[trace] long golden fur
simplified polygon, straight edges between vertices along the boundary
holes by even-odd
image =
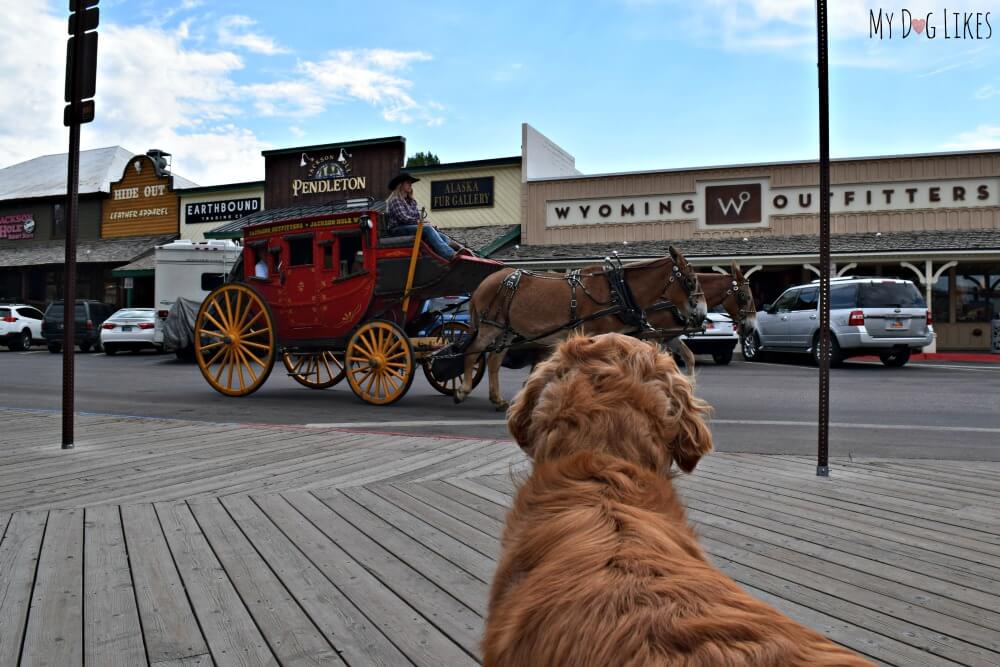
[[[503,553],[492,587],[483,647],[485,665],[490,666],[747,665],[800,666],[871,664],[742,591],[733,581],[707,562],[671,483],[671,461],[689,473],[711,448],[711,435],[703,420],[709,405],[694,397],[690,381],[680,373],[671,357],[650,345],[620,334],[566,340],[531,376],[509,411],[509,428],[519,444],[534,461],[534,471],[518,492],[503,535]]]

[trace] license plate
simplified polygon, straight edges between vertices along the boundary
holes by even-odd
[[[899,319],[894,320],[890,320],[888,327],[888,329],[897,330],[906,328],[904,321]]]
[[[128,325],[123,325],[121,328],[123,332],[129,332],[131,331],[133,327]]]

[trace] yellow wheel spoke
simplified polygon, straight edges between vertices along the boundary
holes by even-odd
[[[246,386],[244,381],[243,372],[244,362],[239,349],[237,348],[234,353],[236,364],[235,364],[237,371],[240,391],[243,392]]]
[[[398,368],[402,369],[408,367],[408,364],[396,362],[387,362],[386,366],[392,368]]]
[[[224,347],[219,349],[211,359],[205,363],[205,366],[208,367],[212,365],[218,358],[228,350],[228,348]]]
[[[226,352],[221,361],[217,372],[214,377],[214,382],[219,385],[222,375],[227,366],[228,359],[231,355],[231,348],[226,348]]]
[[[238,348],[242,357],[244,358],[249,357],[253,359],[256,363],[262,367],[267,366],[264,362],[245,347],[246,342],[244,341]]]
[[[228,291],[222,293],[222,295],[225,305],[226,314],[225,315],[225,320],[227,324],[227,327],[232,327],[234,323],[234,318],[232,312],[231,297],[231,293]]]
[[[364,336],[359,336],[355,341],[356,347],[364,351],[369,357],[373,355],[373,350],[364,339]]]
[[[251,301],[248,298],[247,306],[244,310],[242,302],[243,291],[241,290],[237,292],[237,299],[235,309],[235,314],[240,316],[234,327],[237,331],[241,328],[246,317],[250,310]]]
[[[397,353],[392,355],[387,355],[387,360],[391,360],[400,358],[401,357],[406,357],[408,356],[406,350],[404,349]]]
[[[296,374],[306,359],[306,357],[300,356],[297,361],[291,369],[291,373]],[[295,357],[289,357],[293,359]]]
[[[249,356],[253,356],[246,350],[239,350],[243,363],[252,382],[256,382],[257,375],[254,371],[252,366],[246,357]],[[265,366],[261,362],[254,357],[255,361],[263,368]]]
[[[402,350],[402,342],[399,338],[394,338],[391,342],[391,344],[385,352],[386,356],[390,356],[397,350]],[[402,352],[405,353],[405,351]]]
[[[218,338],[225,338],[226,334],[222,332],[210,331],[203,329],[201,331],[201,335],[213,337]]]
[[[328,374],[330,381],[335,377],[335,373],[332,371],[325,355],[322,357],[322,362]]]
[[[201,351],[204,352],[207,350],[224,345],[224,341],[219,341],[208,344],[201,345]]]
[[[235,348],[234,348],[227,359],[228,373],[226,386],[231,390],[233,386],[233,372],[238,361]]]
[[[268,353],[271,349],[271,346],[244,339],[240,341],[241,345],[245,346],[249,346],[268,351]]]
[[[264,316],[264,311],[260,309],[256,314],[248,323],[244,325],[239,329],[239,333],[242,334],[250,329],[260,318]]]
[[[206,319],[210,320],[217,328],[220,332],[226,332],[229,330],[218,322],[211,314],[207,308],[204,314],[205,314]]]

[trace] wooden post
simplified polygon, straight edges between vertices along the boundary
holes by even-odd
[[[420,218],[419,219],[410,261],[402,306],[402,315],[403,321],[401,325],[405,326],[406,315],[408,311],[409,300],[417,262],[419,256],[419,252],[422,235],[422,229],[426,215],[425,209],[422,209]]]

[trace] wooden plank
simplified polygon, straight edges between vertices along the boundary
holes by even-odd
[[[276,659],[193,518],[188,507],[182,503],[157,503],[154,507],[194,611],[214,659],[218,664],[271,665]]]
[[[301,513],[283,497],[270,495],[255,498],[255,502],[288,536],[310,561],[376,625],[411,662],[428,667],[447,665],[475,664],[475,660],[380,580],[358,559],[341,548],[341,536],[334,541],[308,516]],[[329,510],[313,498],[311,502],[320,505],[320,513],[328,514]]]
[[[494,567],[479,554],[475,561],[469,558],[462,559],[461,551],[467,550],[462,545],[426,527],[422,530],[416,526],[418,520],[412,517],[403,517],[398,509],[376,497],[371,499],[376,507],[369,509],[339,490],[315,491],[314,495],[362,534],[452,597],[463,603],[472,613],[468,618],[481,622],[482,610],[486,605],[488,583]],[[409,531],[415,532],[425,539],[437,541],[437,545],[446,545],[447,556],[410,535]],[[468,571],[457,560],[476,563],[470,567],[486,573],[484,578]],[[400,529],[386,514],[390,514],[400,524],[410,524],[407,530]],[[474,654],[478,649],[479,635],[470,644]],[[364,499],[369,498],[362,493],[357,494]],[[453,561],[449,556],[457,556]]]
[[[329,537],[335,536],[339,546],[371,572],[386,586],[465,651],[469,660],[478,654],[483,625],[480,609],[485,609],[487,586],[454,567],[442,567],[441,559],[418,544],[379,522],[371,520],[378,519],[335,491],[323,501],[306,492],[296,492],[284,495],[293,506]],[[449,569],[452,581],[444,584],[448,589],[442,589],[441,579],[447,580]]]
[[[699,533],[703,539],[727,545],[731,553],[754,554],[746,558],[725,556],[756,568],[763,569],[813,587],[825,585],[824,591],[848,599],[857,604],[881,611],[921,626],[936,629],[948,635],[994,652],[1000,651],[1000,631],[991,623],[990,616],[996,616],[996,612],[964,606],[952,600],[930,598],[934,597],[918,589],[896,583],[884,584],[878,578],[856,573],[849,567],[840,566],[815,557],[799,556],[789,549],[751,540],[738,533],[733,533],[706,523],[701,523]]]
[[[939,596],[976,606],[968,612],[972,621],[982,610],[1000,609],[1000,598],[983,591],[979,579],[956,572],[952,569],[880,549],[870,548],[852,542],[850,533],[835,534],[819,525],[801,522],[785,523],[769,518],[770,512],[752,511],[748,505],[741,505],[735,501],[720,503],[717,497],[697,496],[689,492],[686,496],[690,516],[702,524],[709,524],[756,539],[762,539],[774,544],[792,547],[797,554],[814,556],[849,565],[852,569],[868,573],[895,586],[900,584],[916,586],[923,592],[914,596],[914,604],[929,604]],[[817,529],[802,528],[801,525],[811,525]]]
[[[862,626],[901,642],[963,664],[994,667],[1000,659],[1000,654],[957,640],[941,629],[904,620],[918,613],[906,605],[890,598],[878,597],[847,585],[817,577],[794,567],[783,565],[780,574],[771,571],[774,565],[766,559],[711,539],[701,538],[702,545],[712,556],[712,562],[738,582],[743,582],[827,614]],[[859,595],[867,604],[855,603]]]
[[[407,659],[386,637],[304,554],[317,536],[320,543],[319,549],[323,549],[326,540],[306,519],[283,503],[287,513],[279,513],[280,528],[256,505],[247,496],[229,496],[220,500],[234,520],[281,581],[340,654],[350,665],[375,665],[386,667],[407,663]],[[308,541],[302,551],[291,541],[290,534]]]
[[[73,666],[83,664],[83,511],[78,509],[66,510],[54,510],[50,512],[40,554],[20,665],[41,665]]]
[[[911,530],[904,531],[904,526],[897,526],[898,530],[885,526],[873,526],[867,523],[861,514],[847,514],[843,512],[832,512],[804,501],[794,501],[783,499],[780,503],[768,502],[761,503],[757,495],[748,493],[744,495],[732,494],[727,486],[702,482],[703,491],[710,490],[718,496],[755,505],[759,504],[785,514],[785,521],[814,522],[824,526],[827,531],[856,543],[952,568],[982,578],[981,586],[993,593],[998,591],[1000,569],[989,562],[992,558],[978,551],[957,547],[949,548],[945,539],[956,541],[957,537],[951,536],[938,540],[930,538],[931,533],[922,534]]]
[[[113,505],[85,510],[84,563],[84,659],[87,664],[125,667],[145,663],[147,660],[123,534],[119,509]]]
[[[123,526],[147,654],[151,664],[185,659],[209,653],[157,518],[151,505],[121,507]]]
[[[16,665],[19,658],[32,595],[40,550],[48,516],[48,512],[19,512],[12,515],[0,546],[0,665]]]
[[[431,488],[434,483],[441,483],[432,481],[427,483],[393,486],[399,491],[435,509],[456,521],[492,536],[499,535],[503,526],[503,519],[497,519],[487,515]],[[464,492],[449,486],[456,496]]]
[[[201,655],[178,659],[151,663],[151,667],[213,667],[215,664],[210,654],[201,654]]]
[[[393,482],[420,482],[447,477],[458,477],[475,476],[481,467],[494,464],[500,461],[513,460],[521,456],[515,446],[505,441],[481,441],[480,445],[454,458],[426,468],[396,476]]]
[[[892,639],[864,627],[845,620],[828,615],[806,606],[775,595],[746,583],[738,582],[742,588],[755,597],[771,605],[795,620],[823,634],[832,640],[873,660],[889,665],[904,667],[923,665],[930,667],[939,667],[943,664],[955,664],[925,651]]]
[[[209,544],[281,665],[344,665],[343,661],[287,590],[219,503],[214,501],[190,505],[190,509]]]
[[[474,527],[455,518],[438,508],[407,494],[395,486],[383,485],[382,486],[364,487],[395,505],[409,514],[420,519],[478,552],[493,562],[499,558],[499,547],[495,529],[493,533],[487,532],[480,527]]]
[[[513,493],[502,493],[495,490],[478,482],[479,478],[463,478],[459,479],[448,480],[449,484],[461,489],[504,508],[504,515],[511,504]]]
[[[433,481],[426,484],[426,488],[436,492],[440,495],[452,500],[493,520],[502,526],[506,519],[507,509],[506,505],[500,505],[492,501],[484,499],[477,495],[444,481]]]

